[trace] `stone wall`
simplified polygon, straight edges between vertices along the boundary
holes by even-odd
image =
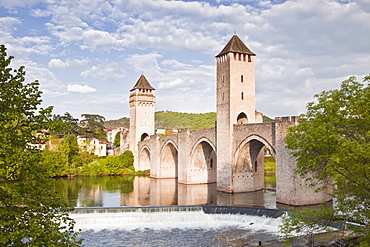
[[[292,117],[279,117],[275,119],[276,131],[276,157],[275,155],[276,163],[276,199],[278,203],[293,205],[307,205],[316,204],[331,200],[331,196],[329,194],[331,191],[331,187],[325,190],[315,193],[316,188],[308,186],[310,183],[303,177],[299,176],[296,172],[296,159],[290,155],[290,151],[285,146],[284,138],[288,132],[288,128],[298,124],[298,119],[297,115]]]

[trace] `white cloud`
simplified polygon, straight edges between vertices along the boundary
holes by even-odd
[[[95,92],[96,90],[96,89],[91,87],[87,85],[74,84],[72,85],[68,85],[67,87],[67,91],[71,92],[80,93],[88,93]]]
[[[180,79],[182,78],[178,78],[174,80],[169,82],[160,82],[158,85],[158,89],[177,89],[184,85],[188,86],[190,84],[185,84],[184,80]]]
[[[22,22],[18,19],[13,17],[0,17],[0,30],[9,31],[14,30],[17,28],[14,26],[22,24],[20,23]]]
[[[197,103],[182,102],[197,102],[204,97],[211,102],[202,108],[206,111],[214,110],[215,82],[214,55],[220,52],[235,30],[239,36],[252,51],[256,53],[256,81],[258,110],[271,116],[302,114],[306,103],[312,99],[313,94],[339,86],[340,81],[352,75],[360,77],[369,73],[370,27],[370,2],[366,0],[310,0],[282,1],[253,0],[187,1],[142,0],[110,1],[106,0],[82,1],[62,0],[58,1],[38,0],[23,1],[19,0],[3,0],[0,4],[3,16],[13,16],[0,18],[0,43],[6,44],[9,54],[24,60],[35,79],[40,79],[45,96],[71,95],[65,90],[70,81],[98,89],[97,98],[111,94],[110,90],[128,92],[142,72],[157,90],[157,109],[181,110],[198,111]],[[48,69],[70,69],[67,74],[59,70],[53,70],[54,74]],[[60,97],[55,97],[55,104],[61,107]],[[76,101],[64,107],[79,107]],[[101,87],[101,81],[110,83],[109,87]],[[82,74],[72,69],[82,67]],[[100,111],[112,111],[99,107]],[[5,8],[13,6],[11,10]],[[43,4],[32,5],[39,2]]]
[[[119,50],[121,50],[120,43],[122,43],[122,41],[117,40],[113,35],[105,31],[95,30],[88,30],[83,33],[82,37],[84,44],[83,46],[80,46],[84,49],[93,49],[91,50],[100,49],[110,49],[115,48]]]
[[[103,81],[108,82],[112,82],[120,80],[125,77],[126,73],[125,69],[123,67],[120,63],[107,61],[105,61],[97,65],[93,66],[89,69],[82,72],[80,76],[87,78],[93,78],[98,77],[102,78]]]
[[[87,59],[74,59],[68,58],[64,61],[63,61],[60,59],[51,59],[48,64],[49,69],[50,68],[59,69],[64,69],[80,67],[85,66],[89,63],[89,60]]]

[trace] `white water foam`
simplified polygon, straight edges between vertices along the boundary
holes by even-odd
[[[236,226],[242,229],[259,230],[263,230],[276,233],[281,222],[281,218],[274,218],[235,214],[206,214],[200,211],[201,212],[167,212],[145,213],[136,212],[132,213],[100,213],[74,214],[69,215],[76,221],[75,229],[89,230],[92,229],[96,231],[105,229],[110,230],[116,229],[121,230],[150,229],[157,230],[167,230],[175,228],[180,229],[202,228],[209,229],[214,229],[227,226]]]

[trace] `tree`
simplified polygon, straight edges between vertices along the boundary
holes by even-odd
[[[130,170],[134,170],[133,164],[134,162],[134,157],[133,153],[129,150],[127,150],[123,152],[119,157],[121,161],[122,165],[122,167],[132,169]]]
[[[67,134],[77,134],[80,128],[78,125],[78,119],[74,118],[73,117],[70,113],[67,112],[62,116],[58,114],[54,114],[53,117],[51,125],[49,130],[53,131],[52,132],[60,137],[62,137]]]
[[[85,128],[85,134],[89,137],[95,137],[99,139],[106,139],[106,135],[104,129],[104,122],[105,118],[102,116],[95,114],[82,114],[81,117],[85,119],[80,120],[80,124]]]
[[[61,175],[73,175],[77,173],[76,168],[76,164],[75,160],[78,155],[79,147],[78,149],[77,139],[75,135],[71,134],[67,134],[64,138],[62,142],[59,146],[58,148],[61,154],[63,160],[64,166],[64,173]]]
[[[14,70],[9,66],[13,57],[8,56],[4,45],[0,45],[0,246],[59,246],[64,245],[77,246],[76,235],[73,230],[74,221],[68,217],[67,212],[71,210],[63,199],[50,189],[50,184],[46,178],[48,169],[40,162],[41,156],[38,150],[30,148],[29,143],[36,143],[39,138],[36,134],[38,130],[47,129],[50,122],[52,107],[40,108],[41,101],[41,93],[38,82],[25,83],[25,71],[23,66]]]
[[[334,190],[333,195],[335,201],[333,209],[321,209],[313,211],[308,210],[297,213],[297,217],[287,218],[283,227],[283,231],[288,234],[313,222],[323,227],[334,222],[341,223],[352,222],[359,226],[354,228],[355,234],[362,234],[361,240],[364,247],[370,244],[370,129],[370,76],[365,76],[364,81],[367,85],[357,82],[355,77],[351,77],[347,80],[343,81],[340,89],[325,91],[315,96],[317,103],[312,102],[307,105],[307,113],[300,116],[300,124],[291,128],[285,140],[287,148],[292,149],[292,154],[297,160],[297,172],[301,175],[314,174],[316,178],[322,181],[332,181]],[[294,221],[299,217],[300,221]]]
[[[121,132],[117,132],[115,136],[113,145],[117,147],[121,146],[120,145],[120,140]]]

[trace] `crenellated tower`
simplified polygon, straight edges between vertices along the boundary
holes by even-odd
[[[254,57],[257,55],[251,51],[240,39],[237,35],[233,36],[220,53],[216,56],[217,70],[217,153],[218,160],[217,164],[218,189],[227,192],[233,192],[232,183],[233,146],[233,129],[235,124],[242,124],[262,122],[262,114],[256,113],[255,104],[255,74]]]
[[[151,168],[149,167],[139,167],[138,156],[138,142],[144,140],[148,138],[155,133],[155,102],[156,104],[155,90],[150,84],[144,75],[142,74],[134,86],[130,91],[129,101],[130,109],[130,150],[133,152],[135,160],[134,162],[135,170],[146,170]]]

